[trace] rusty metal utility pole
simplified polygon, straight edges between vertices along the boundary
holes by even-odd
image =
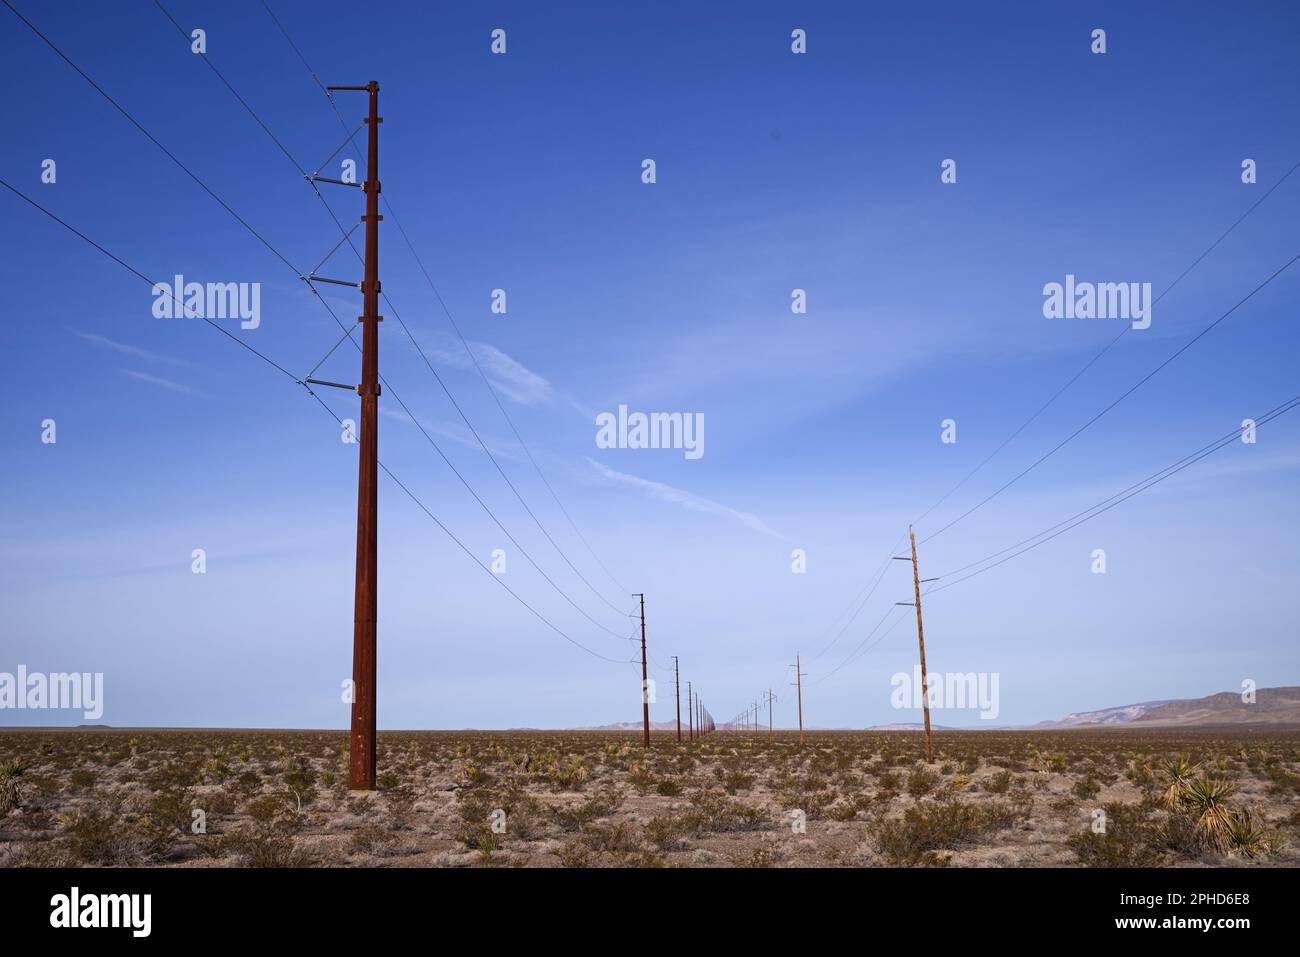
[[[368,91],[367,177],[363,187],[365,198],[365,223],[362,334],[362,378],[357,390],[361,397],[359,448],[358,510],[354,618],[353,695],[351,715],[349,786],[351,790],[373,791],[376,777],[377,575],[377,401],[380,391],[378,376],[378,305],[381,286],[379,278],[379,192],[378,126],[383,120],[378,114],[379,83],[372,81],[364,86],[330,86],[328,90]]]
[[[679,660],[678,656],[674,655],[675,669],[675,686],[676,708],[676,737],[679,744],[681,740],[680,713],[680,688],[679,665]]]
[[[643,708],[643,745],[648,748],[650,744],[649,711],[649,692],[646,647],[644,593],[639,593],[640,603],[641,637],[642,670],[643,674],[642,688]]]
[[[909,536],[911,543],[911,559],[914,575],[914,589],[916,614],[917,618],[923,704],[924,712],[924,724],[926,739],[927,763],[933,764],[932,734],[928,694],[928,685],[922,619],[920,584],[915,535],[910,525]]]

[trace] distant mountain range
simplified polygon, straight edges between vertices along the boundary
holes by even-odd
[[[1300,687],[1286,687],[1257,689],[1254,702],[1244,702],[1240,692],[1223,692],[1196,699],[1177,699],[1152,701],[1093,711],[1070,714],[1058,721],[1040,722],[1032,727],[1039,729],[1109,726],[1122,726],[1140,728],[1160,727],[1225,726],[1300,726]]]
[[[1033,730],[1103,727],[1131,727],[1136,728],[1241,726],[1300,727],[1300,686],[1257,689],[1254,703],[1245,703],[1240,692],[1225,692],[1194,699],[1164,699],[1070,714],[1058,720],[1040,722],[1029,727]],[[880,724],[864,729],[874,731],[919,730],[924,726],[919,722]],[[632,731],[641,729],[641,722],[621,722],[583,730]],[[675,721],[651,722],[651,729],[660,731],[676,729]],[[1009,726],[954,729],[935,724],[934,730],[1008,730]],[[729,726],[719,725],[719,730],[730,730]]]
[[[1170,703],[1176,703],[1176,699],[1165,699],[1091,711],[1068,714],[1059,720],[1038,722],[1033,728],[1048,729],[1088,726],[1125,724],[1141,718],[1152,710]]]
[[[1214,726],[1237,725],[1300,726],[1300,687],[1291,687],[1257,689],[1254,703],[1244,703],[1240,692],[1224,692],[1197,699],[1169,701],[1147,710],[1132,722],[1136,725],[1188,726],[1199,725]]]

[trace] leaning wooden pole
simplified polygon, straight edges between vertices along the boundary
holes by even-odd
[[[933,754],[932,733],[928,693],[928,681],[923,630],[919,572],[915,535],[909,525],[909,536],[911,543],[911,557],[914,574],[914,588],[918,635],[924,715],[924,724],[926,739],[927,763],[933,764],[934,759]]]

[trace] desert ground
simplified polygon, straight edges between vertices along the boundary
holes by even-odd
[[[0,867],[135,866],[739,867],[1296,866],[1300,862],[1300,731],[1227,729],[938,732],[934,765],[925,764],[920,732],[810,732],[801,748],[795,732],[718,732],[693,743],[659,732],[645,750],[639,734],[601,731],[380,732],[378,790],[361,796],[347,789],[347,735],[336,731],[185,730],[0,730]]]

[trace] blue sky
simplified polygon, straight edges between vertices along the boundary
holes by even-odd
[[[1241,10],[1189,4],[952,5],[866,10],[859,4],[571,5],[379,3],[364,24],[354,6],[277,0],[271,5],[323,83],[381,82],[381,172],[387,198],[545,475],[618,586],[591,559],[519,446],[390,218],[381,227],[381,276],[392,303],[543,526],[606,600],[630,613],[629,590],[645,591],[659,721],[671,718],[671,654],[723,720],[772,687],[780,723],[793,723],[790,661],[803,654],[810,725],[852,726],[919,719],[890,705],[890,677],[916,661],[915,627],[907,622],[842,666],[912,583],[900,561],[833,645],[846,611],[912,521],[988,454],[1117,333],[1122,320],[1045,320],[1042,285],[1065,278],[1150,283],[1158,295],[1300,158],[1293,116],[1300,19],[1286,3]],[[356,449],[304,391],[195,319],[155,320],[149,286],[5,191],[0,418],[10,439],[0,484],[7,532],[0,541],[0,670],[103,671],[109,724],[345,727],[339,684],[351,671]],[[1298,682],[1294,538],[1300,426],[1288,415],[1156,488],[924,605],[929,669],[1000,675],[1000,723],[1027,723],[1082,709]],[[0,39],[7,139],[0,175],[152,278],[262,283],[260,328],[225,327],[300,375],[333,346],[339,329],[295,276],[6,9]],[[386,479],[380,484],[379,727],[562,726],[639,718],[639,668],[592,658],[545,628]],[[1025,478],[920,550],[924,576],[960,567],[1070,516],[1296,395],[1298,266],[1284,273],[1111,412]],[[152,3],[39,5],[14,4],[300,270],[310,269],[340,238],[334,223],[291,164]],[[1279,188],[1155,306],[1151,328],[1132,332],[917,530],[922,539],[988,495],[1115,399],[1297,253],[1300,173]],[[305,169],[316,169],[343,139],[328,102],[260,4],[165,3],[183,27],[206,29],[209,57]],[[619,660],[637,649],[583,618],[528,565],[387,394],[380,426],[380,457],[483,562],[506,549],[506,583],[575,640]],[[486,503],[566,595],[618,636],[634,631],[571,572],[485,457],[392,315],[381,330],[382,373]],[[706,453],[596,447],[594,416],[618,408],[704,414]],[[346,343],[318,371],[323,379],[357,381],[358,354]],[[321,187],[344,223],[360,215],[360,191]],[[359,314],[359,295],[327,285],[321,291],[345,322]],[[77,713],[6,712],[5,723],[78,723]],[[356,397],[330,389],[322,396],[340,416],[356,415]],[[321,273],[360,276],[345,248]],[[340,110],[359,125],[364,97],[339,95]],[[940,724],[978,725],[968,710],[937,715]],[[808,314],[790,313],[793,288],[807,290]],[[505,56],[488,51],[496,27],[508,31]],[[793,28],[807,30],[808,53],[790,52]],[[507,290],[508,314],[490,312],[494,288]],[[192,549],[206,549],[207,574],[191,574]],[[940,183],[940,162],[956,159],[957,183]],[[1242,159],[1256,160],[1258,184],[1241,183]],[[807,574],[791,573],[793,548],[807,551]],[[1096,27],[1107,30],[1107,53],[1089,52]],[[40,182],[44,159],[57,160],[57,183]],[[1090,572],[1095,548],[1107,551],[1106,575]],[[644,158],[656,160],[657,183],[640,182]],[[939,441],[946,418],[957,420],[957,443]],[[57,443],[40,442],[45,418],[57,421]]]

